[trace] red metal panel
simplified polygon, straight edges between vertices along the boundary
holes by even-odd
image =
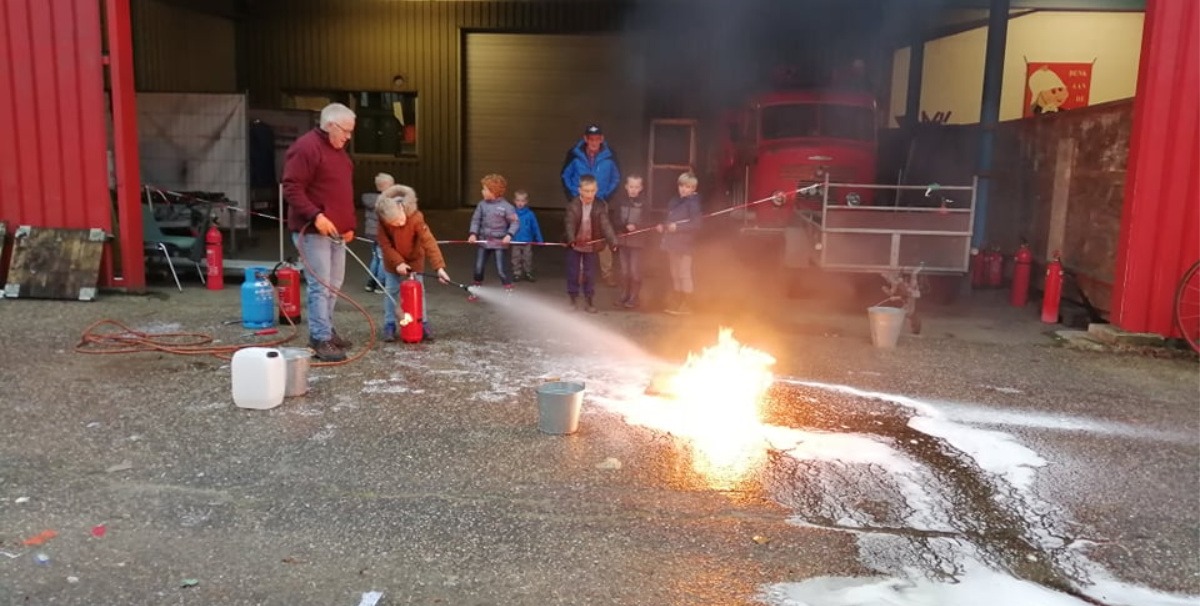
[[[0,74],[0,128],[14,135],[13,145],[0,146],[0,217],[15,225],[78,229],[99,228],[112,232],[111,202],[108,194],[102,54],[102,31],[99,4],[94,0],[5,0],[0,3],[0,63],[8,68]],[[101,285],[111,285],[112,272],[101,272]]]
[[[1188,266],[1200,257],[1200,175],[1195,168],[1200,165],[1200,19],[1200,3],[1174,0],[1150,0],[1147,4],[1123,212],[1116,268],[1112,321],[1124,330],[1179,336],[1173,324],[1173,300],[1176,284]]]

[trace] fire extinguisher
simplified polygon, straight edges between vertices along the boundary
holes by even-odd
[[[981,254],[981,251],[977,248],[972,248],[970,254],[970,283],[972,288],[981,288],[985,283],[984,260],[985,254]]]
[[[300,272],[289,260],[277,264],[271,271],[271,280],[276,289],[279,312],[279,320],[281,324],[287,323],[296,324],[302,319]]]
[[[1059,251],[1055,251],[1052,260],[1047,266],[1041,315],[1041,322],[1054,324],[1058,322],[1064,272],[1062,266]]]
[[[222,236],[214,219],[205,235],[207,275],[206,283],[208,290],[222,290],[224,286],[224,272],[223,265]]]
[[[1004,256],[998,248],[990,251],[985,263],[986,267],[986,286],[993,288],[998,288],[1002,286],[1003,278],[1003,268]]]
[[[1023,307],[1027,304],[1031,275],[1031,265],[1033,256],[1027,243],[1022,243],[1014,258],[1014,267],[1010,302],[1012,306]]]
[[[402,282],[400,290],[402,311],[410,317],[411,321],[401,327],[400,332],[401,340],[406,343],[416,343],[421,341],[423,337],[423,325],[424,319],[422,311],[424,306],[423,284],[417,279],[416,273],[410,271],[409,279]]]

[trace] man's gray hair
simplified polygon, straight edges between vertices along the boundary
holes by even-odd
[[[331,103],[323,108],[320,113],[320,125],[322,128],[346,119],[355,119],[357,115],[348,107],[339,103]]]
[[[395,185],[395,180],[393,176],[387,173],[381,173],[383,172],[377,174],[374,178],[374,182],[376,185],[385,184],[388,186]]]
[[[411,215],[417,211],[418,207],[417,203],[418,199],[414,189],[405,185],[398,184],[387,188],[380,195],[380,203],[387,199],[395,213],[403,212],[407,215]],[[377,210],[381,219],[385,221],[396,218],[396,214],[385,216],[377,204]]]

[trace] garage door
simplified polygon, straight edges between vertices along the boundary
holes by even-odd
[[[586,125],[595,121],[603,127],[607,141],[617,155],[623,173],[644,172],[645,147],[642,123],[643,101],[640,54],[614,36],[473,33],[466,36],[465,80],[465,167],[463,177],[464,204],[478,202],[479,179],[492,171],[506,176],[511,191],[526,189],[530,194],[531,206],[538,208],[562,208],[566,201],[559,176],[568,147],[578,142]]]

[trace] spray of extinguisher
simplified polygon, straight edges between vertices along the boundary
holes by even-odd
[[[416,272],[410,272],[409,278],[401,283],[400,294],[402,311],[411,317],[411,321],[403,325],[400,329],[401,340],[406,343],[416,343],[422,341],[424,330],[424,319],[423,315],[424,301],[423,284],[418,280]]]
[[[1030,286],[1033,255],[1027,243],[1022,243],[1014,257],[1014,266],[1010,304],[1015,307],[1024,307],[1028,301],[1029,286]]]
[[[224,286],[223,252],[222,247],[223,238],[214,218],[205,236],[206,250],[206,262],[207,268],[206,285],[209,290],[222,290]]]
[[[1058,322],[1064,274],[1059,251],[1054,251],[1053,258],[1047,266],[1044,289],[1044,294],[1041,315],[1041,322],[1053,324]]]
[[[290,259],[279,263],[272,269],[271,280],[276,290],[278,304],[279,320],[281,324],[287,323],[296,324],[300,322],[302,317],[300,273]]]

